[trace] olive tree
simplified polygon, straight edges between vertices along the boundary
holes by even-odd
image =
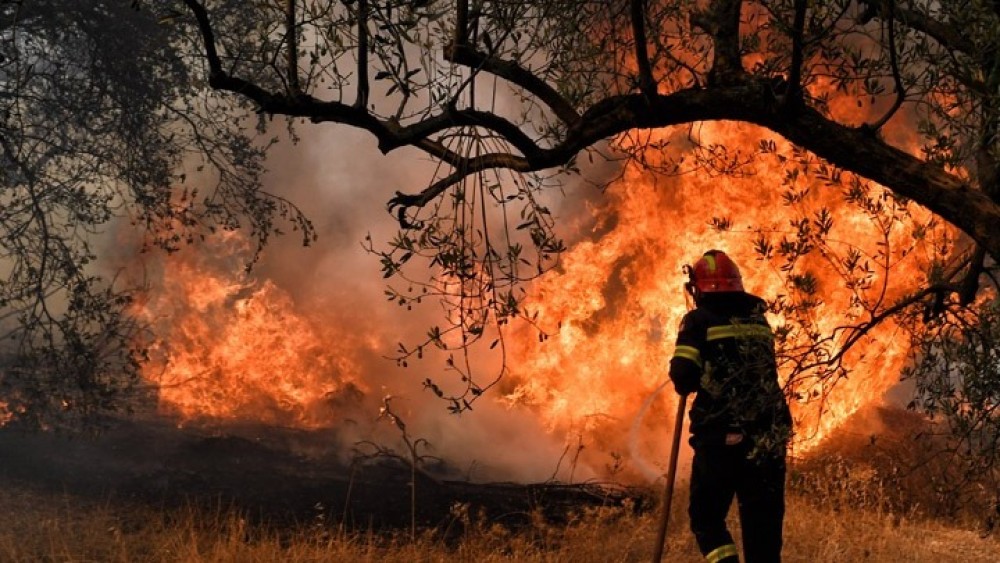
[[[383,153],[411,146],[440,163],[439,171],[421,190],[396,193],[387,203],[401,229],[388,250],[377,249],[386,277],[407,277],[407,263],[422,255],[438,270],[430,280],[387,295],[403,304],[437,295],[451,305],[450,324],[430,331],[424,344],[461,348],[516,316],[530,320],[516,291],[518,284],[551,266],[561,249],[550,213],[537,194],[560,183],[561,173],[576,171],[579,156],[627,158],[670,174],[692,166],[726,167],[724,151],[706,151],[691,164],[670,156],[670,147],[613,142],[635,132],[712,120],[733,120],[758,125],[802,148],[801,172],[829,177],[832,190],[876,181],[901,200],[921,205],[966,233],[969,243],[957,247],[903,303],[877,302],[854,334],[920,301],[939,311],[946,302],[972,303],[1000,251],[996,129],[1000,86],[1000,7],[989,0],[944,3],[919,0],[746,1],[732,0],[559,0],[546,2],[309,0],[234,2],[223,0],[180,0],[150,7],[177,26],[187,48],[198,54],[206,85],[264,116],[286,116],[293,122],[346,125],[371,132]],[[461,411],[490,384],[476,383],[457,360],[450,363],[470,385],[452,406]],[[817,244],[779,246],[780,258],[791,263]],[[840,355],[825,353],[804,363],[836,363]],[[419,346],[400,349],[400,359],[423,352]],[[486,209],[502,210],[499,228]],[[852,100],[850,112],[830,101]],[[461,340],[444,340],[448,331],[460,332]]]
[[[14,0],[0,2],[0,316],[0,420],[13,418],[34,426],[74,425],[96,413],[128,407],[129,391],[136,390],[138,362],[142,361],[141,329],[127,312],[137,289],[116,281],[114,274],[94,265],[103,241],[113,236],[114,221],[132,221],[145,245],[171,250],[216,228],[248,227],[262,244],[273,230],[272,220],[283,214],[311,234],[308,223],[286,202],[262,192],[259,177],[264,146],[254,145],[233,119],[240,116],[231,105],[205,95],[183,54],[175,50],[175,30],[135,3],[117,1]],[[202,168],[197,185],[185,179]]]
[[[1000,250],[1000,143],[1000,2],[985,0],[939,2],[932,0],[561,0],[526,2],[471,0],[390,1],[351,0],[176,0],[146,7],[171,20],[189,54],[196,54],[206,86],[262,116],[284,116],[298,124],[335,124],[368,130],[384,153],[407,147],[421,151],[440,164],[437,173],[421,189],[396,193],[386,204],[401,228],[387,250],[374,247],[386,277],[407,280],[408,290],[387,289],[387,296],[403,305],[437,296],[449,306],[448,323],[430,331],[422,345],[399,347],[399,361],[422,355],[425,346],[464,350],[478,338],[503,348],[503,327],[515,317],[533,321],[518,292],[519,283],[551,268],[563,246],[553,230],[553,217],[538,195],[559,186],[564,174],[579,172],[578,158],[628,159],[663,173],[691,172],[693,166],[724,173],[734,162],[726,147],[711,147],[686,160],[665,145],[642,141],[641,131],[723,119],[753,124],[794,144],[796,173],[817,177],[885,229],[910,218],[905,206],[919,204],[964,233],[898,301],[872,287],[874,271],[858,253],[828,254],[824,220],[807,221],[780,242],[758,233],[757,248],[762,258],[779,262],[793,289],[808,296],[798,303],[772,303],[789,320],[780,333],[786,365],[832,379],[843,376],[843,353],[879,323],[892,317],[914,329],[914,376],[924,412],[944,412],[978,444],[995,425],[994,338],[974,339],[972,334],[992,334],[991,305]],[[795,266],[799,258],[821,251],[856,294],[863,316],[834,336],[817,333],[808,320],[815,284]],[[425,384],[461,412],[496,380],[476,381],[465,358],[448,360],[467,386],[452,396],[429,379]],[[763,135],[755,157],[773,158],[775,150]],[[415,257],[432,267],[430,278],[412,274]],[[965,331],[934,328],[953,325],[956,318],[980,327]],[[966,419],[970,400],[985,417]],[[887,271],[892,263],[887,254],[874,261]],[[792,185],[772,186],[795,197]],[[931,374],[949,373],[944,385]]]
[[[80,406],[80,390],[116,389],[121,365],[134,365],[131,353],[100,364],[98,350],[127,350],[111,343],[126,343],[128,295],[86,267],[96,254],[85,232],[101,228],[113,216],[129,216],[148,233],[149,241],[169,250],[214,228],[248,227],[262,246],[282,216],[312,240],[311,227],[290,203],[262,191],[259,178],[265,146],[252,141],[278,115],[293,125],[336,123],[369,131],[383,152],[412,148],[439,162],[438,173],[417,191],[396,193],[386,204],[401,228],[387,250],[373,246],[387,278],[412,280],[386,296],[403,304],[438,297],[449,306],[446,324],[429,331],[424,344],[400,348],[400,362],[432,345],[463,350],[478,338],[503,349],[503,327],[515,316],[530,321],[518,285],[552,267],[563,247],[541,194],[557,187],[581,156],[630,160],[665,173],[687,172],[691,166],[726,171],[726,152],[707,149],[692,161],[672,154],[669,146],[619,141],[640,131],[727,119],[756,125],[798,146],[802,173],[827,176],[830,189],[851,189],[862,207],[873,202],[854,187],[875,181],[901,200],[921,204],[967,236],[902,302],[873,301],[847,338],[916,304],[931,316],[981,300],[1000,252],[996,127],[1000,77],[997,3],[986,0],[942,3],[926,0],[739,1],[735,0],[558,0],[545,2],[312,0],[200,0],[68,2],[1,2],[5,38],[2,69],[5,274],[3,314],[15,343],[4,370],[5,386],[27,378],[59,386],[78,377],[73,395],[43,392],[21,403]],[[761,254],[791,263],[822,245],[822,230],[797,233],[810,244],[760,245]],[[448,397],[454,410],[463,410],[494,381],[477,381],[461,356],[448,364],[460,373],[466,389]],[[838,354],[806,341],[800,360],[837,371]],[[430,276],[412,270],[419,258],[433,267]],[[96,371],[81,370],[69,360],[104,366]],[[866,273],[844,266],[848,282]],[[770,158],[766,141],[755,156]]]

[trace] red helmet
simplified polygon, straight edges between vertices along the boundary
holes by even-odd
[[[741,275],[737,266],[724,252],[717,250],[708,250],[689,270],[690,282],[699,293],[744,291]]]

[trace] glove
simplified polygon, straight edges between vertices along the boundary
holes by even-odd
[[[684,384],[680,382],[675,380],[674,385],[675,392],[679,395],[685,395],[696,392],[698,387],[697,384],[692,385],[688,384]]]
[[[682,359],[674,358],[671,362],[670,377],[674,385],[675,391],[680,395],[685,395],[695,392],[699,389],[701,373],[699,369],[692,362]]]

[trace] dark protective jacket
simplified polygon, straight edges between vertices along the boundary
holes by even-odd
[[[723,444],[727,434],[741,433],[757,446],[782,450],[791,432],[791,416],[778,380],[774,350],[773,334],[765,317],[766,303],[760,298],[744,292],[704,293],[698,301],[697,308],[687,313],[682,321],[670,367],[670,376],[679,394],[697,392],[690,415],[691,442],[693,446]]]

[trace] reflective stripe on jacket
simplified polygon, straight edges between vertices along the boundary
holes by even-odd
[[[691,411],[692,443],[721,443],[727,433],[739,432],[755,438],[780,426],[790,429],[791,418],[778,381],[775,363],[773,334],[764,315],[766,303],[758,297],[742,292],[704,294],[699,300],[698,307],[686,314],[682,321],[670,367],[670,375],[679,393],[697,392]]]

